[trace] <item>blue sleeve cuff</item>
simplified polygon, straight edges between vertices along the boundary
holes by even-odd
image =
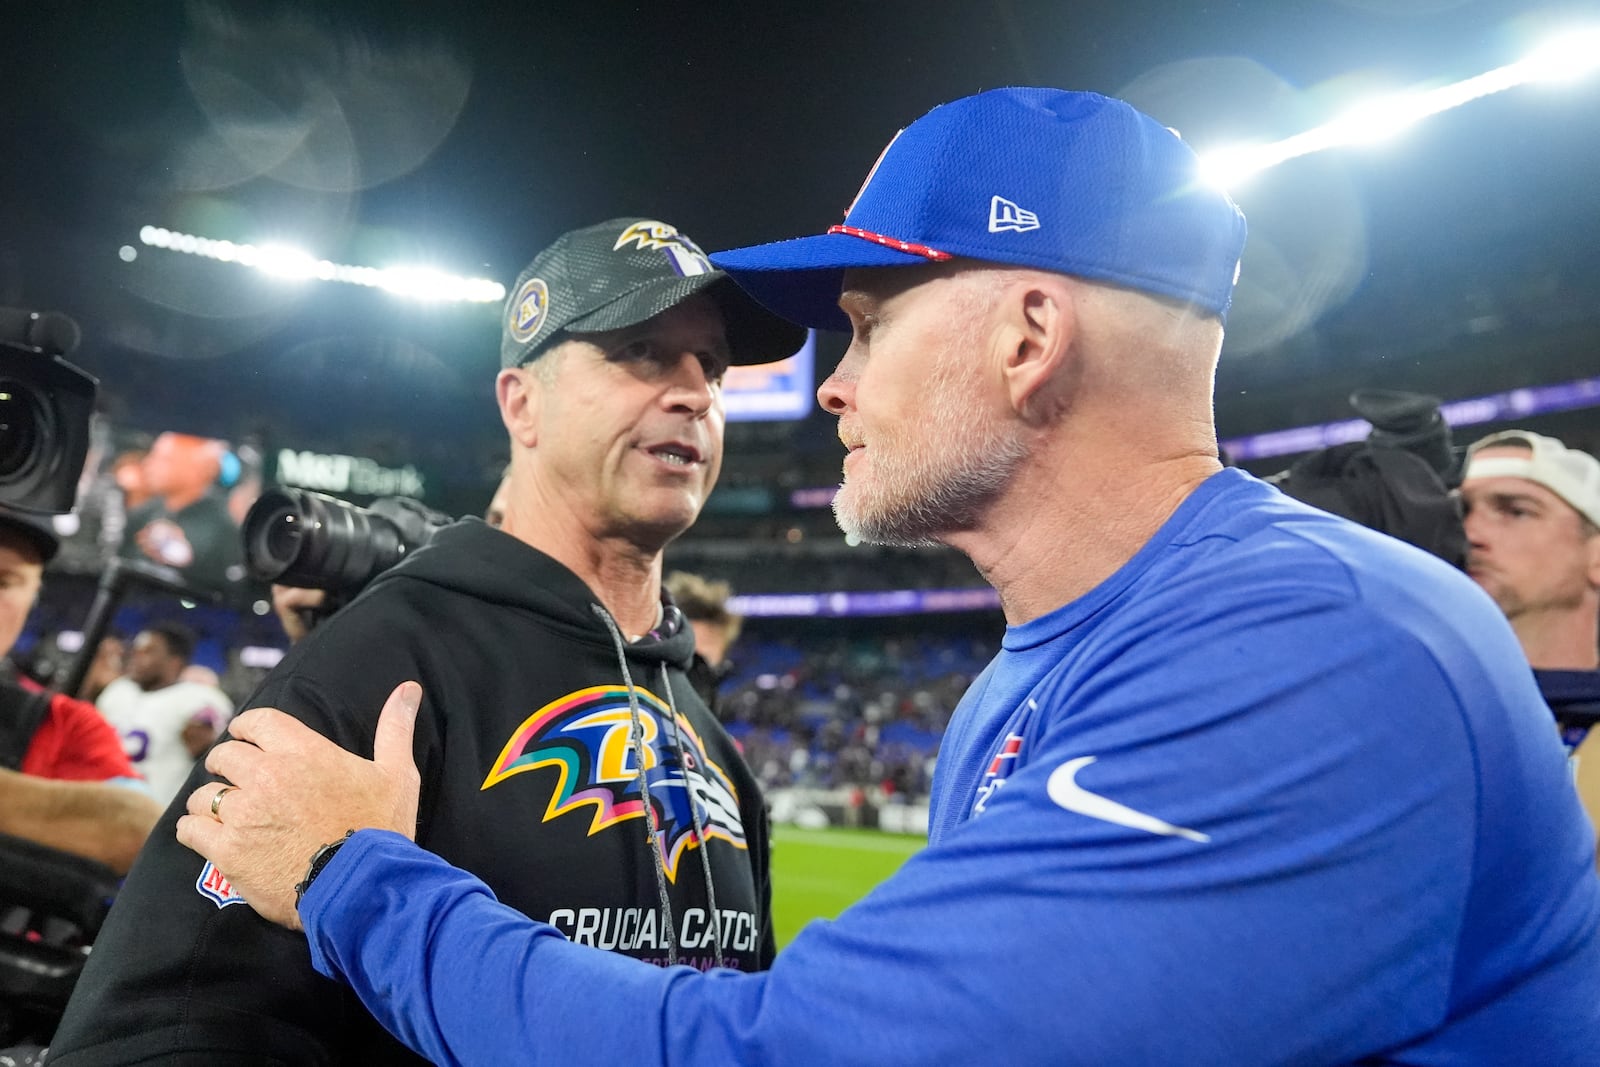
[[[396,869],[430,861],[443,869],[450,869],[446,862],[398,833],[369,829],[356,832],[339,849],[306,891],[299,905],[300,917],[309,941],[313,965],[324,976],[338,980],[345,978],[334,962],[330,935],[339,931],[337,919],[355,903],[369,896],[371,886],[384,884]]]

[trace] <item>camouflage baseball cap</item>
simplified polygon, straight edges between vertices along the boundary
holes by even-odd
[[[783,360],[801,347],[806,332],[763,309],[709,261],[698,245],[671,225],[650,219],[620,218],[565,233],[537,256],[519,276],[503,315],[502,368],[524,365],[570,333],[591,333],[630,326],[646,321],[702,291],[713,298],[722,310],[733,365],[756,364]]]

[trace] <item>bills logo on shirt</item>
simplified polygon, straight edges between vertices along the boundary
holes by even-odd
[[[242,904],[246,901],[231,884],[227,878],[211,861],[207,861],[201,871],[194,885],[199,894],[211,900],[219,909],[232,904]]]
[[[1005,785],[1008,777],[1016,765],[1022,748],[1023,738],[1019,733],[1009,733],[991,761],[977,789],[972,811],[973,815],[981,814],[994,794]]]

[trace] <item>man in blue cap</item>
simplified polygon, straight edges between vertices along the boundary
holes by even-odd
[[[1539,698],[1504,619],[1466,577],[1420,551],[1292,501],[1217,459],[1210,388],[1245,232],[1237,209],[1198,181],[1195,157],[1172,132],[1124,104],[1091,94],[1008,88],[937,107],[886,148],[842,224],[825,234],[714,257],[756,299],[798,324],[852,329],[852,346],[818,393],[849,452],[836,508],[842,526],[876,542],[949,544],[967,552],[1000,593],[1009,624],[1002,651],[953,716],[934,785],[929,847],[838,921],[808,925],[765,975],[654,970],[582,947],[498,904],[481,884],[409,843],[412,684],[390,697],[371,763],[323,747],[268,710],[247,712],[235,733],[258,746],[221,746],[210,762],[238,788],[214,820],[215,785],[196,790],[178,834],[225,869],[263,915],[306,930],[317,969],[349,984],[396,1035],[440,1063],[491,1062],[512,1049],[521,1062],[1169,1064],[1581,1063],[1600,1042],[1600,898],[1591,840]],[[616,1007],[595,1019],[596,990]]]

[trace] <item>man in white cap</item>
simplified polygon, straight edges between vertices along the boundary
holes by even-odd
[[[1592,821],[1600,823],[1600,732],[1591,729],[1600,719],[1600,461],[1553,438],[1513,429],[1486,437],[1471,445],[1461,492],[1469,547],[1468,572],[1505,612],[1533,669],[1542,694],[1553,710],[1572,759],[1578,786]]]

